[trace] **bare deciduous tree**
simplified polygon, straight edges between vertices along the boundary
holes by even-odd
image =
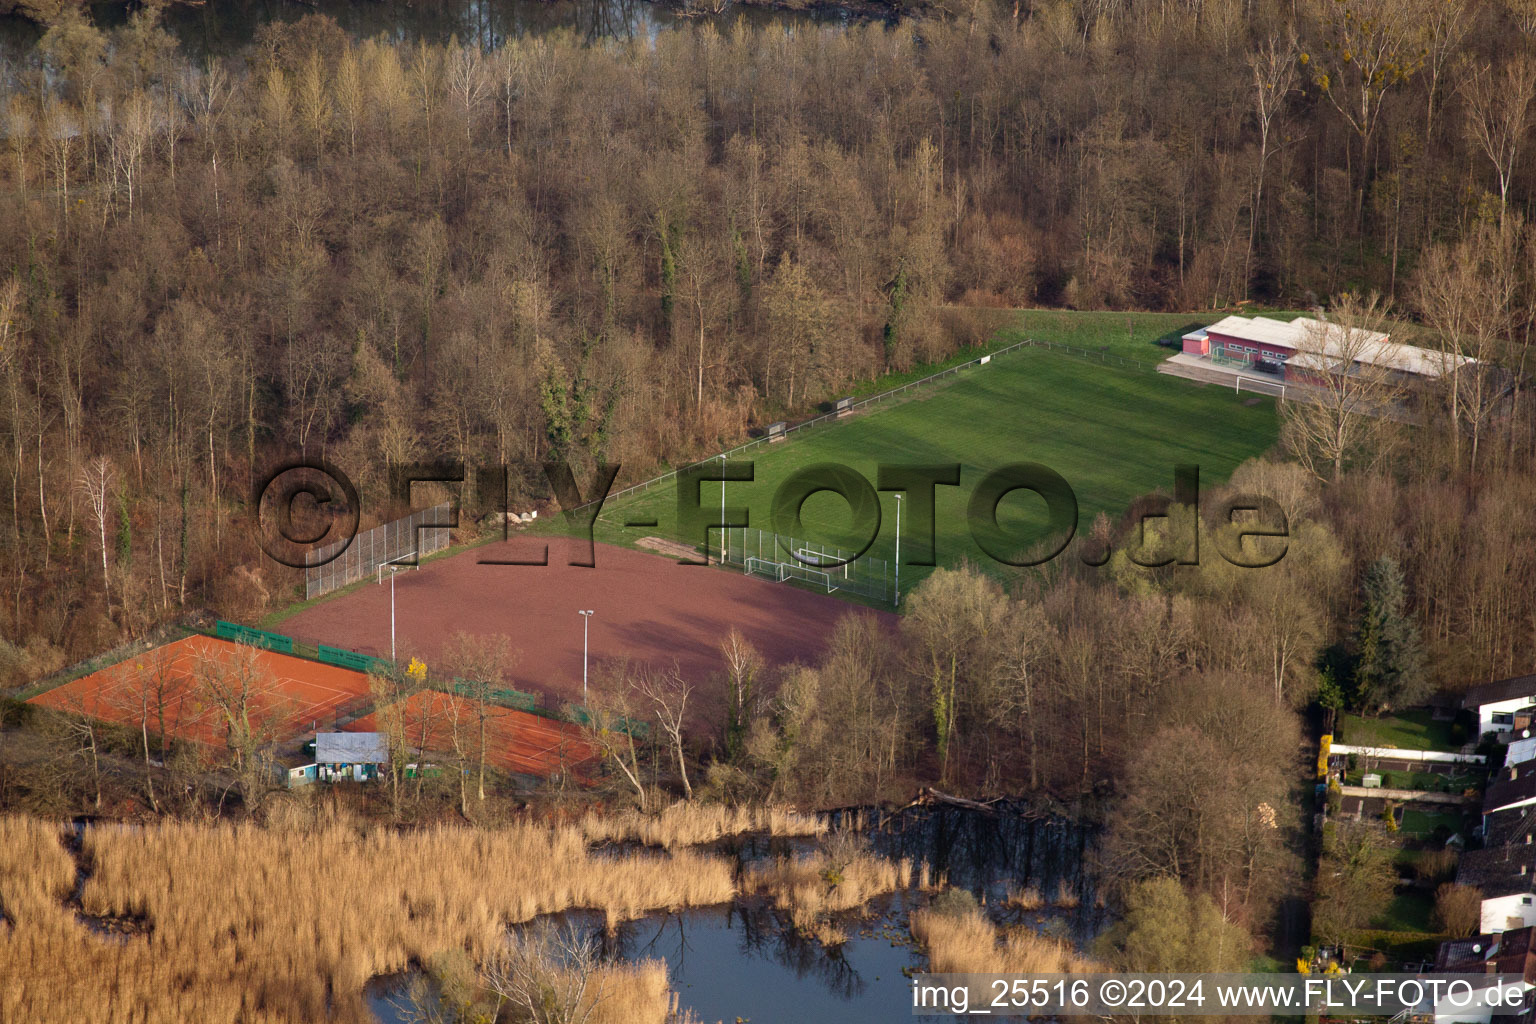
[[[405,702],[411,691],[408,683],[398,674],[373,670],[368,673],[369,694],[373,702],[376,728],[385,737],[389,752],[388,775],[392,813],[396,821],[400,819],[403,802],[403,786],[411,758]]]
[[[260,652],[254,647],[235,645],[232,650],[208,649],[193,659],[193,676],[199,701],[216,715],[223,728],[228,770],[232,772],[248,810],[255,811],[275,784],[275,747],[281,727],[293,711],[293,702],[284,700],[276,691],[272,676],[262,663]]]
[[[1422,41],[1421,0],[1329,0],[1314,7],[1320,38],[1300,56],[1311,70],[1313,81],[1359,140],[1359,158],[1355,167],[1356,217],[1363,213],[1364,184],[1371,144],[1376,133],[1387,93],[1421,70],[1427,53]]]
[[[1253,271],[1253,257],[1263,206],[1265,177],[1270,157],[1275,145],[1276,122],[1296,84],[1298,43],[1292,34],[1285,37],[1272,35],[1247,57],[1254,84],[1254,112],[1258,130],[1258,149],[1254,181],[1254,194],[1250,212],[1249,234],[1245,265],[1243,296],[1247,296]]]
[[[99,691],[93,688],[67,691],[58,720],[64,732],[73,742],[73,750],[69,751],[70,759],[82,762],[90,780],[93,808],[100,810],[103,804],[102,736],[103,718]]]
[[[536,926],[511,937],[505,949],[493,955],[482,969],[486,985],[501,999],[515,1008],[516,1018],[534,1024],[582,1024],[593,1019],[608,996],[606,979],[595,940],[571,930],[559,931],[550,926]]]
[[[483,801],[486,795],[487,737],[488,710],[494,689],[505,685],[507,676],[521,655],[511,648],[509,638],[504,635],[479,636],[459,631],[450,636],[442,659],[446,671],[459,679],[460,692],[474,703],[475,754],[478,799]]]
[[[490,66],[481,50],[473,46],[462,46],[449,56],[447,74],[449,87],[458,105],[463,121],[465,146],[473,143],[473,127],[480,108],[489,95],[493,87]]]
[[[110,460],[103,455],[90,460],[81,470],[77,482],[77,487],[89,511],[98,536],[103,584],[103,597],[110,607],[110,582],[108,558],[107,524],[110,502],[116,479],[116,472]]]
[[[619,666],[599,672],[594,685],[590,689],[586,705],[592,741],[604,760],[618,769],[636,793],[637,801],[641,810],[647,809],[647,796],[642,777],[638,751],[633,733],[638,716],[627,667]]]
[[[666,672],[642,670],[633,682],[641,698],[651,706],[655,718],[666,737],[676,762],[686,799],[692,800],[693,792],[687,769],[687,758],[684,743],[684,726],[687,715],[687,704],[693,689],[676,668]]]
[[[1305,332],[1289,364],[1305,371],[1307,388],[1282,405],[1283,419],[1282,436],[1293,455],[1320,479],[1337,479],[1347,464],[1366,464],[1384,455],[1387,442],[1396,433],[1403,387],[1401,376],[1382,363],[1393,350],[1385,332],[1391,327],[1384,302],[1375,293],[1363,298],[1353,292],[1337,297],[1326,319],[1318,320]]]
[[[1536,96],[1536,59],[1523,53],[1511,57],[1496,70],[1492,65],[1471,66],[1463,86],[1468,110],[1463,126],[1466,136],[1493,165],[1498,183],[1502,224],[1508,208],[1509,189],[1513,178],[1517,156],[1526,137],[1530,121],[1532,103]]]
[[[176,669],[175,658],[167,648],[158,648],[134,657],[130,671],[126,672],[123,686],[111,692],[109,701],[124,719],[139,725],[141,736],[141,750],[144,766],[144,788],[152,809],[159,812],[159,803],[154,784],[155,767],[164,767],[167,740],[166,711],[172,700],[183,692],[183,681]],[[159,753],[159,766],[151,753],[149,726],[156,724]]]
[[[1470,443],[1469,460],[1476,468],[1483,436],[1505,392],[1506,374],[1495,365],[1504,341],[1514,328],[1519,287],[1519,252],[1520,220],[1517,214],[1513,222],[1503,219],[1498,227],[1487,226],[1463,241],[1435,246],[1427,251],[1418,275],[1419,303],[1427,323],[1435,330],[1444,367],[1439,383],[1449,408],[1452,466],[1461,468],[1464,440]]]
[[[759,652],[734,626],[719,647],[727,667],[725,679],[726,695],[726,717],[724,729],[724,746],[727,759],[732,759],[740,753],[749,724],[755,714],[758,697],[755,691],[756,683],[764,663]]]

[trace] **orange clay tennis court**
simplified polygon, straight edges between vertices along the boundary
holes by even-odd
[[[369,693],[367,677],[362,673],[200,635],[184,638],[90,674],[32,698],[30,703],[89,716],[137,728],[147,714],[149,730],[158,732],[162,706],[166,733],[175,738],[222,745],[227,734],[224,721],[204,682],[213,677],[234,681],[243,675],[253,694],[250,703],[256,728],[283,741],[318,728],[331,728],[343,714],[360,710]]]
[[[595,752],[578,726],[499,706],[487,705],[486,732],[487,763],[514,774],[544,776],[585,766],[594,760]],[[475,702],[439,692],[421,692],[405,700],[402,710],[403,726],[409,746],[445,756],[454,751],[453,734],[457,727],[462,750],[478,750],[479,726]],[[347,731],[378,731],[377,716],[371,712],[347,726]]]

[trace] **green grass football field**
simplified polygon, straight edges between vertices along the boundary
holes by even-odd
[[[727,504],[749,507],[751,525],[771,530],[772,497],[779,483],[801,468],[828,461],[848,465],[873,483],[879,463],[960,463],[961,485],[936,489],[936,551],[939,564],[989,561],[970,536],[966,509],[975,485],[992,469],[1013,462],[1040,462],[1067,479],[1078,501],[1078,536],[1083,537],[1101,511],[1116,520],[1137,496],[1160,489],[1171,492],[1176,463],[1197,464],[1204,488],[1224,481],[1238,464],[1271,448],[1278,436],[1274,400],[1157,375],[1153,366],[1170,351],[1151,344],[1155,336],[1191,322],[1188,316],[1133,317],[1129,330],[1125,314],[1042,314],[1032,315],[998,339],[1002,343],[1022,337],[1046,338],[1137,361],[1130,366],[1038,348],[1019,349],[888,403],[877,403],[842,421],[794,434],[783,443],[760,445],[737,457],[754,462],[755,480],[726,484]],[[659,536],[697,546],[700,537],[678,537],[677,488],[670,481],[647,491],[614,499],[604,508],[595,534],[600,541],[630,545],[642,537]],[[803,505],[804,539],[848,546],[849,505],[834,494],[822,493]],[[1015,491],[999,505],[999,524],[1024,536],[1045,536],[1044,501],[1027,491]],[[867,555],[890,560],[895,544],[894,495],[881,493],[882,516],[878,534]],[[719,507],[720,484],[703,483],[700,502],[707,508]],[[903,556],[911,557],[911,504],[903,512]],[[910,589],[928,570],[903,565],[902,590]],[[624,527],[625,522],[655,518],[656,527]]]

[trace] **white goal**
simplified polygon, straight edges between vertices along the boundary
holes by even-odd
[[[785,567],[783,563],[755,557],[749,557],[745,559],[744,568],[746,574],[768,576],[776,581],[783,581],[782,571]]]
[[[795,579],[824,588],[829,593],[837,589],[837,584],[831,573],[796,564],[784,563],[750,556],[744,563],[744,571],[749,574],[765,576],[779,582]]]
[[[416,551],[412,551],[405,554],[381,563],[377,566],[376,575],[376,583],[382,584],[386,576],[386,569],[390,570],[390,576],[395,570],[409,568],[420,570],[420,562]]]
[[[743,568],[747,573],[781,582],[794,579],[831,590],[853,593],[877,602],[888,603],[894,599],[893,576],[890,562],[883,559],[805,540],[750,528],[726,529],[722,545],[723,562]]]

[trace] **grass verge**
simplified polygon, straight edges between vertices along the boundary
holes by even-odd
[[[1350,713],[1340,715],[1333,742],[1357,746],[1452,752],[1460,751],[1462,745],[1453,736],[1453,722],[1434,719],[1432,712],[1426,709],[1408,710],[1373,718]]]

